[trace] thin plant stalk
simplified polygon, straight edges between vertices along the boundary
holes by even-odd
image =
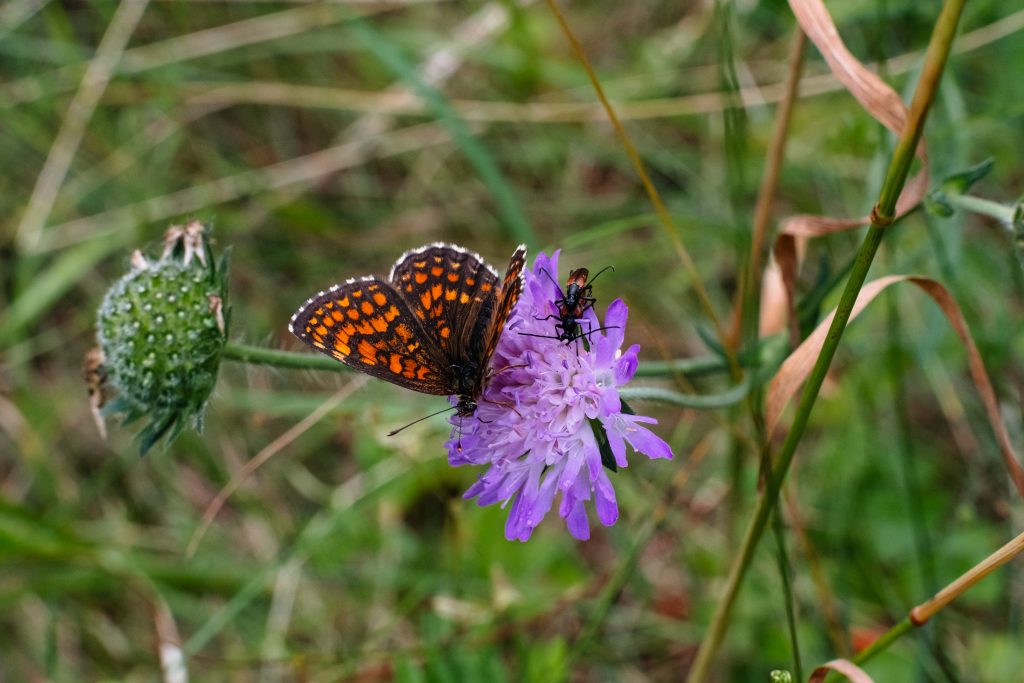
[[[736,293],[729,341],[734,346],[738,345],[746,327],[746,334],[756,337],[764,253],[775,206],[775,201],[794,105],[798,95],[807,37],[798,24],[794,30],[793,42],[790,49],[784,95],[779,104],[775,119],[775,125],[756,201],[752,224],[752,232],[749,261]]]
[[[732,565],[724,595],[717,605],[707,634],[701,644],[687,679],[690,683],[698,683],[707,679],[712,664],[730,623],[731,611],[756,549],[776,502],[793,457],[806,428],[810,414],[843,334],[859,292],[865,280],[886,228],[894,222],[896,202],[905,184],[931,103],[937,90],[950,50],[965,0],[947,0],[942,8],[929,43],[921,76],[910,105],[905,126],[899,138],[882,186],[879,200],[872,212],[870,227],[855,260],[821,352],[805,385],[791,427],[775,460],[772,476],[768,479],[763,496],[759,499],[738,554]]]
[[[860,666],[885,650],[900,637],[915,628],[923,626],[940,611],[995,570],[1024,552],[1024,533],[1021,533],[926,601],[913,608],[907,616],[888,630],[850,661]]]
[[[651,202],[662,225],[665,229],[675,250],[689,277],[702,309],[714,327],[718,338],[726,352],[726,357],[734,378],[738,378],[742,373],[734,352],[727,343],[726,332],[715,311],[692,258],[682,242],[677,228],[665,204],[646,171],[645,165],[608,99],[586,54],[569,25],[556,0],[547,0],[550,9],[560,26],[562,31],[587,74],[595,91]]]
[[[324,370],[335,372],[346,372],[350,370],[347,366],[326,355],[318,353],[294,352],[253,346],[228,342],[222,350],[223,359],[258,365],[264,365],[289,369]],[[727,407],[736,404],[746,396],[748,389],[748,382],[743,382],[719,394],[698,395],[681,393],[676,391],[658,387],[627,387],[620,390],[622,397],[629,400],[651,401],[695,409],[711,409]]]

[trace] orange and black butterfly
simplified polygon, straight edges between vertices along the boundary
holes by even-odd
[[[375,377],[412,390],[428,394],[457,396],[456,414],[463,417],[473,415],[488,378],[488,366],[506,322],[522,291],[526,251],[525,244],[516,248],[503,279],[476,254],[455,245],[436,243],[403,253],[393,267],[387,281],[371,276],[335,285],[307,300],[292,317],[288,329],[305,343],[347,365]]]

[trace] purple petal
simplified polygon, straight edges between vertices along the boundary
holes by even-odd
[[[513,502],[505,527],[505,534],[507,541],[518,540],[525,541],[529,536],[531,530],[524,523],[525,518],[522,512],[521,495],[518,495]],[[525,530],[525,537],[522,536]]]
[[[577,501],[566,518],[567,527],[571,534],[579,540],[588,540],[590,537],[589,526],[583,501]]]
[[[621,386],[629,382],[636,372],[638,365],[638,355],[640,348],[639,344],[634,344],[629,348],[615,362],[614,369],[615,375],[615,379],[617,386]]]
[[[486,487],[485,481],[481,478],[467,489],[463,495],[463,499],[468,500],[480,494]]]
[[[606,472],[601,471],[600,475],[594,486],[594,495],[595,505],[599,520],[606,526],[612,526],[617,520],[619,515],[614,489],[610,480]]]
[[[626,455],[626,445],[623,436],[615,426],[614,422],[602,419],[601,424],[604,429],[617,466],[624,468],[628,466]]]
[[[559,488],[564,491],[569,489],[576,480],[583,464],[584,456],[582,449],[578,448],[574,448],[569,454],[566,463],[565,468],[559,478]]]
[[[532,527],[538,526],[552,506],[557,488],[556,486],[558,478],[549,472],[540,487],[539,493],[531,511],[527,519],[527,523]]]
[[[633,424],[624,436],[629,443],[634,449],[650,458],[660,458],[671,459],[673,456],[671,448],[666,442],[649,430],[636,424],[642,420],[632,420]]]

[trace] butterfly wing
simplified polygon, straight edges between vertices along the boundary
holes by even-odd
[[[489,315],[496,299],[499,275],[478,255],[455,245],[436,243],[408,252],[398,259],[391,271],[390,280],[449,363],[459,365],[470,350],[467,342],[483,315]]]
[[[390,283],[371,277],[336,285],[308,300],[292,317],[288,330],[308,345],[359,371],[409,389],[427,394],[446,395],[452,393],[445,359],[441,358],[420,320],[410,309],[405,300]]]
[[[521,294],[524,286],[523,271],[526,261],[526,245],[519,245],[512,256],[501,285],[498,302],[493,311],[489,320],[484,339],[483,366],[486,367],[495,350],[506,322]]]

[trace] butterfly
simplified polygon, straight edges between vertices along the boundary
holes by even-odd
[[[462,418],[474,414],[489,376],[488,366],[506,322],[522,292],[526,245],[520,245],[512,256],[503,279],[478,255],[454,244],[435,243],[405,252],[395,263],[387,280],[369,276],[332,286],[307,300],[292,317],[288,329],[306,344],[356,370],[412,390],[428,394],[457,396],[456,414]]]

